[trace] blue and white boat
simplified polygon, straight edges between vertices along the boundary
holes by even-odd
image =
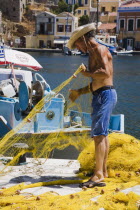
[[[98,43],[107,47],[112,54],[114,54],[114,52],[115,52],[118,45],[117,46],[116,36],[110,35],[106,36],[108,35],[96,35],[95,38]]]
[[[67,133],[80,133],[85,131],[90,133],[90,129],[91,121],[90,113],[74,111],[75,110],[68,110],[67,116],[64,115],[65,101],[64,96],[60,93],[56,93],[52,91],[49,85],[42,76],[38,73],[27,70],[15,69],[14,67],[16,64],[21,66],[25,66],[34,69],[40,69],[41,65],[26,53],[16,52],[10,49],[10,53],[13,57],[12,61],[9,60],[7,56],[3,59],[0,59],[0,63],[5,64],[5,67],[0,68],[0,139],[11,130],[21,123],[24,118],[27,117],[30,112],[41,99],[45,97],[45,101],[43,106],[41,110],[37,112],[35,117],[28,124],[24,129],[24,131],[18,131],[19,133],[34,134],[40,134],[44,135],[49,134],[53,132],[58,132],[63,131]],[[117,115],[112,115],[111,117],[109,129],[113,131],[124,132],[124,115],[119,114]],[[16,57],[14,61],[14,55]],[[10,66],[7,68],[7,64]],[[28,61],[31,59],[32,62]],[[4,53],[7,55],[7,52]]]

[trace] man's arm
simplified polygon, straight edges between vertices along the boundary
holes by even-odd
[[[89,85],[79,89],[75,90],[69,90],[70,92],[69,99],[73,102],[81,95],[89,93],[93,90],[92,89],[91,82]]]

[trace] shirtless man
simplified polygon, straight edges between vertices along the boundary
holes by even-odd
[[[89,85],[80,89],[76,90],[70,90],[69,98],[74,102],[80,95],[92,92],[93,96],[92,104],[93,110],[92,115],[91,137],[93,138],[95,145],[95,157],[96,165],[95,170],[92,177],[87,182],[80,184],[80,187],[84,187],[105,186],[105,183],[102,183],[105,177],[108,177],[106,163],[109,149],[108,132],[108,128],[109,124],[110,116],[115,105],[117,101],[117,95],[115,90],[113,86],[113,70],[112,57],[110,53],[106,47],[97,43],[93,37],[90,31],[95,29],[94,23],[88,24],[80,27],[75,30],[72,35],[68,43],[68,48],[76,48],[81,51],[85,53],[89,52],[89,64],[88,69],[80,72],[86,77],[91,77],[92,81]]]

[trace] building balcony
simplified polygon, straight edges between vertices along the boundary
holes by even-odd
[[[39,31],[35,34],[44,35],[54,35],[54,32],[44,31]]]
[[[129,31],[125,30],[123,31],[119,31],[118,34],[119,36],[126,37],[126,36],[129,37],[134,37],[139,36],[140,31],[135,30],[133,31]]]

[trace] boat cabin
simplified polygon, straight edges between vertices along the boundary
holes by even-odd
[[[117,45],[117,41],[116,36],[105,34],[107,35],[96,35],[95,38],[102,42],[103,42],[110,45],[115,46]]]

